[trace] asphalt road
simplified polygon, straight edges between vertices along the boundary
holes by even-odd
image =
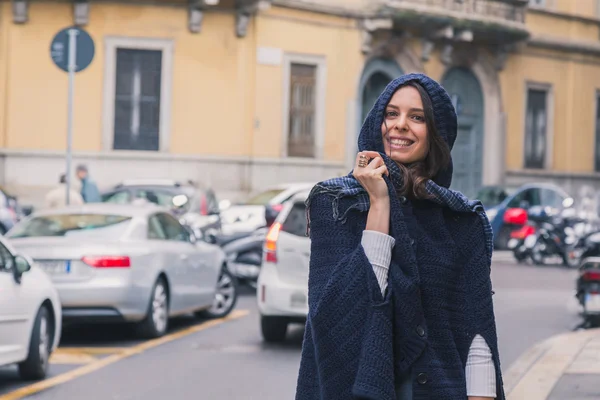
[[[302,327],[294,327],[283,345],[266,345],[261,341],[255,300],[252,294],[246,293],[239,301],[235,318],[222,322],[199,322],[193,319],[182,319],[174,323],[172,332],[178,332],[164,342],[139,343],[126,327],[97,328],[93,327],[76,328],[66,333],[52,365],[50,382],[57,385],[27,397],[16,396],[14,390],[25,386],[25,392],[34,390],[17,381],[14,367],[0,369],[0,400],[11,400],[21,398],[41,400],[85,400],[244,399],[277,400],[293,398],[302,340]],[[578,323],[577,306],[573,298],[575,272],[556,267],[538,267],[517,265],[504,255],[494,261],[493,274],[495,305],[503,369],[507,369],[524,351],[537,342],[555,334],[571,330]]]

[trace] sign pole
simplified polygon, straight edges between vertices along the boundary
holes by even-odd
[[[76,67],[77,47],[77,37],[78,33],[77,29],[69,29],[68,32],[69,39],[68,64],[68,112],[67,143],[66,166],[66,204],[70,205],[71,174],[72,151],[73,129],[74,84],[74,79],[77,66]]]

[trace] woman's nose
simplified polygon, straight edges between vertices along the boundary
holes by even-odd
[[[406,117],[404,116],[400,116],[397,120],[395,127],[398,131],[405,131],[407,128],[407,124]]]

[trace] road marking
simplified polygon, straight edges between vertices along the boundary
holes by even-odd
[[[177,332],[155,339],[147,341],[132,347],[123,349],[120,353],[113,354],[73,370],[22,388],[16,390],[5,395],[0,396],[0,400],[17,400],[75,379],[137,354],[140,354],[146,351],[189,335],[221,324],[225,322],[237,319],[245,316],[249,314],[249,310],[234,310],[225,318],[210,320],[202,324],[193,326]]]
[[[528,351],[511,366],[506,375],[512,379],[510,391],[507,390],[507,398],[517,400],[523,399],[534,400],[545,400],[549,396],[557,382],[575,360],[582,350],[593,338],[599,335],[600,330],[589,330],[580,332],[561,334],[546,340]]]
[[[91,347],[61,347],[56,350],[55,355],[56,353],[73,354],[80,354],[82,353],[92,355],[101,355],[119,353],[127,349],[127,347],[97,347],[99,348]]]

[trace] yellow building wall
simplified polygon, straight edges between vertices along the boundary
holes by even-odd
[[[550,8],[554,11],[567,14],[581,16],[591,18],[596,18],[598,17],[596,0],[552,0],[555,2],[554,7]]]
[[[6,15],[10,13],[10,4],[6,2],[2,2],[0,5],[0,147],[4,147],[5,145],[6,108],[8,99],[6,74],[7,72],[7,54],[8,26]]]
[[[506,161],[508,169],[523,169],[526,95],[527,83],[549,84],[552,88],[552,103],[550,113],[552,124],[550,130],[552,147],[550,169],[558,171],[589,172],[593,170],[596,109],[595,91],[600,89],[600,75],[598,71],[599,64],[583,63],[576,59],[570,59],[561,53],[536,51],[512,56],[500,76],[504,105],[507,115],[507,144]]]
[[[526,15],[526,25],[533,35],[546,35],[544,36],[590,41],[597,41],[600,33],[597,23],[572,20],[551,15],[539,13],[532,11]]]
[[[337,17],[275,7],[257,17],[257,46],[283,49],[284,53],[320,56],[325,58],[327,71],[326,82],[324,159],[335,161],[344,161],[345,141],[348,120],[347,107],[350,100],[355,99],[359,80],[364,60],[360,50],[360,35],[353,20]],[[283,102],[284,83],[289,77],[283,76],[283,66],[256,65],[256,115],[259,127],[255,131],[253,154],[260,157],[279,157],[283,150],[283,107],[288,107]]]
[[[241,40],[235,37],[233,15],[214,13],[206,15],[201,34],[190,34],[187,28],[187,12],[185,8],[108,4],[92,4],[89,25],[84,27],[95,40],[96,52],[92,65],[76,75],[75,96],[74,149],[81,151],[102,151],[104,64],[104,37],[109,36],[173,39],[174,43],[170,152],[229,155],[246,155],[250,151],[252,103],[248,101],[252,87],[253,60],[254,56],[252,30],[247,38]],[[66,141],[67,113],[67,74],[54,66],[49,55],[49,45],[54,34],[72,23],[72,12],[69,4],[31,2],[29,9],[29,22],[21,26],[9,22],[8,46],[8,78],[7,147],[17,149],[64,150]]]

